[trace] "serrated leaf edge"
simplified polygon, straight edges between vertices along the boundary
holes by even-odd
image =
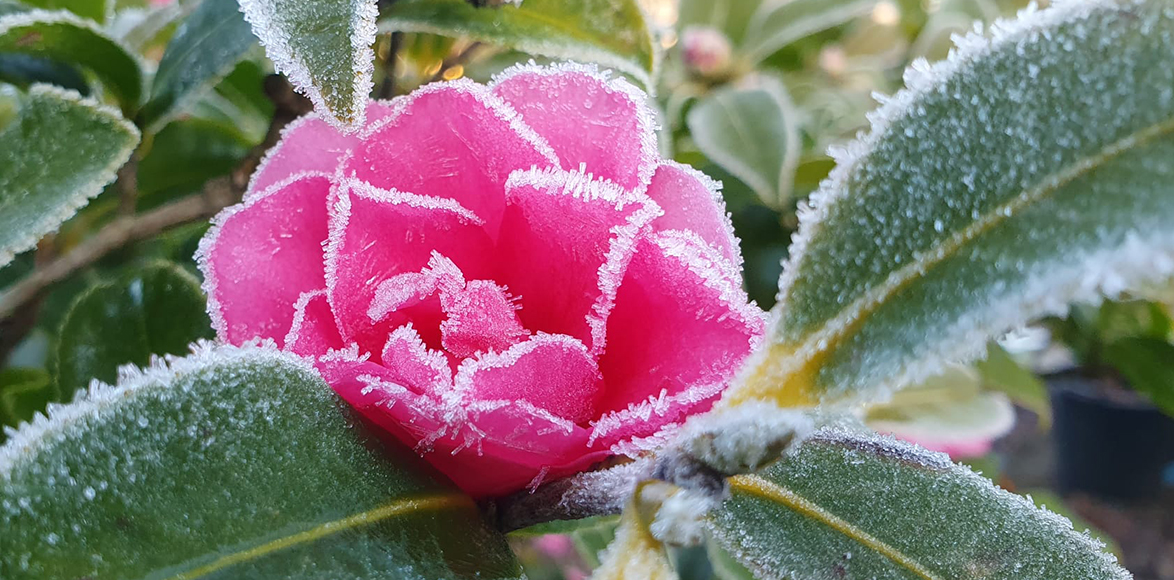
[[[830,206],[848,194],[848,177],[886,134],[891,123],[944,80],[965,70],[973,61],[1042,27],[1086,17],[1099,8],[1142,4],[1146,0],[1062,0],[1042,10],[1031,7],[1021,11],[1016,19],[997,21],[990,26],[991,37],[984,36],[981,24],[964,37],[955,37],[956,46],[945,60],[931,64],[923,58],[916,59],[903,75],[906,87],[890,97],[875,95],[881,105],[867,115],[871,127],[847,145],[828,150],[837,166],[798,210],[799,226],[791,241],[789,257],[784,261],[776,307],[772,309],[768,332],[774,332],[783,309],[787,308],[788,291],[798,281],[798,265],[811,238],[819,231]],[[1070,301],[1096,303],[1106,294],[1115,295],[1138,282],[1170,275],[1174,270],[1174,234],[1143,239],[1132,234],[1124,245],[1086,256],[1083,264],[1100,267],[1070,269],[1061,275],[1035,276],[1053,284],[1050,293],[1027,294],[1021,302],[1040,314],[1064,314]],[[826,352],[860,315],[875,307],[904,284],[926,257],[943,253],[940,244],[927,250],[852,303],[815,332],[807,334],[780,364],[771,357],[772,348],[763,348],[750,356],[722,404],[732,404],[761,395],[762,389],[750,387],[768,377],[784,376],[800,370],[822,352]],[[932,357],[922,357],[882,384],[874,386],[868,399],[879,399],[903,385],[917,383],[942,370],[944,361],[963,362],[982,357],[991,334],[1024,322],[1017,312],[991,332],[973,330]],[[1100,155],[1110,157],[1140,140],[1174,132],[1174,118],[1104,147]],[[1087,166],[1084,162],[1071,166],[1075,178]],[[1057,186],[1050,179],[1031,192]],[[997,208],[1011,207],[1029,191]],[[981,230],[990,225],[983,221],[973,224]],[[859,402],[859,398],[848,397],[843,403]]]
[[[0,267],[6,265],[19,253],[34,247],[39,239],[47,233],[52,232],[102,191],[104,187],[115,179],[117,171],[128,159],[140,140],[140,134],[137,128],[120,114],[118,110],[91,97],[83,97],[75,91],[45,84],[35,84],[28,89],[31,96],[48,94],[65,101],[85,106],[125,130],[128,137],[128,143],[120,148],[110,163],[99,172],[99,178],[89,182],[94,187],[86,187],[77,191],[55,210],[39,216],[27,230],[34,233],[24,236],[8,247],[0,247]]]
[[[375,0],[356,0],[360,5],[354,12],[350,23],[351,67],[354,77],[351,102],[343,104],[344,110],[337,110],[326,102],[324,91],[306,65],[303,59],[298,58],[286,39],[281,38],[286,34],[274,34],[272,13],[275,8],[271,0],[240,0],[238,6],[278,72],[284,73],[299,91],[306,95],[314,105],[316,110],[324,112],[323,118],[342,132],[350,134],[359,131],[365,123],[366,105],[373,86],[374,60],[374,44],[378,31],[378,8]]]
[[[1094,552],[1104,563],[1118,571],[1115,580],[1132,580],[1133,575],[1121,567],[1115,555],[1105,551],[1105,544],[1087,532],[1078,533],[1068,519],[1032,502],[1030,498],[1007,491],[964,464],[953,463],[946,454],[929,450],[887,435],[858,432],[832,426],[813,435],[806,442],[845,446],[892,456],[899,460],[913,463],[926,469],[947,470],[980,486],[1008,505],[1039,516],[1058,531],[1081,542],[1083,549]],[[826,525],[869,548],[873,549],[926,580],[946,580],[905,554],[792,490],[757,475],[740,475],[729,478],[731,492],[740,492],[776,502]],[[713,535],[721,537],[713,525],[708,528]],[[751,566],[740,558],[736,558],[744,565]],[[726,538],[724,542],[727,546],[732,543]]]
[[[310,362],[298,356],[281,352],[273,341],[259,341],[239,347],[200,341],[192,345],[192,353],[186,357],[167,356],[154,358],[150,365],[142,369],[129,365],[120,369],[120,378],[114,386],[94,380],[87,389],[79,390],[72,402],[64,405],[50,404],[45,413],[37,413],[32,420],[15,429],[5,427],[9,440],[0,447],[0,481],[8,480],[17,463],[23,459],[31,458],[46,441],[73,425],[144,391],[166,388],[175,377],[218,365],[241,361],[286,363],[315,378],[321,380]]]

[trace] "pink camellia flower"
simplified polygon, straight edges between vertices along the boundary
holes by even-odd
[[[511,69],[486,86],[465,80],[427,85],[408,96],[368,105],[367,126],[355,136],[344,135],[313,115],[294,123],[258,170],[242,203],[219,214],[198,253],[218,337],[235,345],[261,337],[314,361],[329,384],[364,416],[415,449],[465,490],[476,497],[497,496],[586,469],[610,455],[639,453],[661,441],[685,416],[707,409],[763,334],[764,315],[742,292],[738,245],[714,183],[698,172],[659,157],[652,114],[638,89],[586,66],[570,64],[546,68],[530,65]]]

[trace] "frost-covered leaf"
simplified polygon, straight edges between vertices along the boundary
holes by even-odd
[[[757,87],[728,87],[720,89],[704,98],[689,111],[687,122],[692,137],[703,154],[750,187],[769,206],[780,209],[789,200],[801,149],[797,124],[797,115],[782,84],[764,79]]]
[[[760,62],[787,45],[808,36],[843,24],[870,11],[878,0],[765,0],[749,20],[741,49],[753,63]]]
[[[10,367],[0,371],[0,427],[15,427],[24,422],[31,420],[35,413],[43,411],[48,403],[59,400],[59,392],[55,387],[49,374],[42,369],[30,368]],[[0,432],[0,443],[7,436]]]
[[[1174,416],[1174,346],[1168,340],[1143,337],[1128,337],[1117,340],[1106,346],[1104,356],[1105,362],[1124,376],[1130,387],[1146,396],[1153,404],[1169,415]]]
[[[795,453],[758,474],[731,478],[731,497],[710,516],[709,526],[715,540],[761,580],[821,580],[837,578],[873,578],[920,580],[1028,580],[1126,579],[1132,577],[1088,535],[1075,532],[1067,520],[1037,508],[1023,497],[1003,491],[965,467],[952,464],[945,455],[929,452],[891,439],[826,430],[806,441]]]
[[[115,111],[71,92],[44,85],[36,85],[31,88],[16,119],[0,130],[0,266],[7,264],[15,254],[33,247],[40,237],[54,230],[114,178],[117,170],[129,157],[139,138],[139,132]]]
[[[499,8],[477,8],[465,0],[396,0],[380,15],[380,29],[386,31],[421,32],[470,38],[544,56],[590,61],[632,75],[650,89],[657,66],[658,56],[651,32],[637,0],[526,0],[518,6],[506,5]]]
[[[118,367],[126,364],[147,365],[153,355],[180,355],[188,352],[188,345],[199,339],[212,338],[211,324],[205,311],[206,301],[196,277],[174,264],[156,263],[139,269],[117,281],[95,285],[79,296],[67,312],[58,334],[55,352],[57,385],[64,394],[86,387],[95,378],[110,384],[116,380]]]
[[[1046,386],[1034,373],[1020,365],[1010,354],[995,342],[990,342],[987,348],[987,357],[975,363],[976,370],[981,374],[984,388],[1004,393],[1015,403],[1033,412],[1039,417],[1040,425],[1046,429],[1051,423],[1051,405]]]
[[[141,67],[137,58],[118,42],[109,37],[91,21],[84,20],[67,11],[33,10],[8,14],[0,17],[0,53],[16,53],[49,58],[89,69],[101,80],[106,88],[118,97],[124,111],[132,111],[141,103],[144,82]]]
[[[727,403],[762,397],[786,406],[869,398],[935,373],[945,361],[976,357],[991,337],[1036,316],[1062,310],[1068,301],[1095,298],[1098,291],[1115,294],[1141,278],[1167,275],[1174,270],[1174,9],[1164,2],[1094,0],[1060,3],[995,26],[992,40],[968,36],[951,58],[938,65],[915,64],[906,75],[907,89],[890,98],[871,116],[872,131],[836,155],[840,163],[801,214],[801,225],[780,283],[780,301],[774,312],[769,347],[752,360],[741,381],[727,392]]]
[[[179,28],[164,52],[154,79],[150,98],[140,113],[139,120],[143,126],[150,126],[163,120],[191,94],[214,84],[229,73],[249,48],[253,46],[255,38],[240,11],[236,0],[203,0]]]
[[[372,46],[375,41],[377,9],[375,0],[320,0],[312,2],[301,0],[240,0],[241,11],[278,70],[288,76],[292,84],[312,101],[316,108],[341,129],[354,130],[364,123],[366,103],[373,85],[374,52]]]
[[[432,477],[423,462],[408,451],[390,448],[371,438],[357,417],[306,363],[270,348],[219,347],[126,377],[118,387],[99,387],[71,405],[52,407],[49,420],[42,417],[15,433],[0,451],[0,529],[4,530],[0,575],[9,580],[60,578],[269,578],[340,580],[383,578],[463,579],[518,578],[521,574],[502,537],[484,524],[472,499]]]
[[[111,6],[111,0],[23,0],[24,3],[38,8],[50,10],[64,9],[82,17],[101,23],[105,21]]]

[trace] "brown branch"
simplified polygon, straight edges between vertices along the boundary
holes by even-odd
[[[27,313],[29,304],[39,298],[43,290],[80,269],[94,263],[109,253],[131,242],[152,237],[172,227],[193,221],[210,217],[236,199],[227,178],[219,178],[209,183],[205,190],[205,195],[190,196],[140,215],[120,217],[104,227],[96,234],[69,252],[36,269],[33,273],[12,286],[0,296],[0,319],[6,319],[19,311]],[[206,195],[214,190],[214,195]]]
[[[136,210],[138,191],[137,173],[138,169],[138,152],[136,151],[131,157],[117,172],[116,184],[119,194],[119,214],[126,216],[133,215]]]

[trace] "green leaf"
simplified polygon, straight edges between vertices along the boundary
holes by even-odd
[[[41,369],[11,367],[0,371],[0,427],[15,427],[24,422],[30,421],[36,413],[44,411],[48,402],[59,401],[59,392],[55,387],[49,374]],[[0,443],[6,438],[0,429]]]
[[[152,355],[181,354],[187,352],[190,344],[201,338],[213,338],[210,323],[205,311],[206,300],[195,277],[174,264],[157,263],[141,269],[115,282],[93,286],[78,297],[67,312],[59,332],[56,347],[56,381],[62,392],[71,393],[86,386],[95,378],[107,383],[115,382],[118,367],[128,364],[147,365]]]
[[[138,59],[122,45],[108,36],[92,22],[84,20],[69,12],[33,10],[0,16],[0,52],[25,54],[48,58],[88,68],[103,82],[105,87],[118,97],[124,111],[133,111],[141,103],[144,82],[142,70]]]
[[[29,93],[17,118],[0,131],[0,266],[7,264],[15,254],[33,247],[40,237],[54,230],[114,178],[117,170],[129,157],[139,138],[139,132],[115,111],[71,92],[44,85],[35,85]]]
[[[1004,393],[1015,403],[1035,413],[1038,417],[1042,428],[1047,429],[1051,424],[1052,411],[1047,387],[1030,371],[1022,366],[1005,350],[995,342],[989,342],[987,348],[987,357],[975,363],[975,367],[982,376],[982,381],[985,388]]]
[[[236,0],[203,0],[183,22],[168,45],[161,59],[154,80],[150,99],[140,113],[139,120],[143,126],[152,126],[163,121],[191,95],[201,89],[213,86],[228,74],[256,40],[240,11]]]
[[[1,54],[0,59],[0,81],[6,82],[25,88],[35,83],[48,83],[79,92],[82,96],[88,96],[90,92],[89,85],[80,71],[75,67],[52,59],[24,54]]]
[[[1122,374],[1133,389],[1145,395],[1156,406],[1169,415],[1174,416],[1174,346],[1166,340],[1146,337],[1129,337],[1117,340],[1107,345],[1104,355],[1105,362]]]
[[[790,198],[800,151],[797,115],[781,83],[764,80],[754,88],[727,87],[718,90],[694,104],[687,116],[687,125],[698,147],[707,157],[746,184],[769,206],[777,209],[785,207]]]
[[[372,86],[377,9],[375,0],[319,0],[311,3],[300,0],[240,0],[241,10],[278,70],[286,74],[297,89],[307,95],[324,117],[343,129],[354,130],[364,122],[366,105]]]
[[[307,363],[269,348],[219,347],[129,376],[117,387],[101,386],[68,406],[59,406],[15,434],[0,451],[0,525],[5,532],[0,571],[7,580],[58,578],[273,578],[339,580],[382,578],[519,578],[520,572],[501,535],[487,528],[472,500],[433,476],[417,456],[380,444]]]
[[[651,31],[637,0],[526,0],[519,6],[508,5],[497,8],[476,8],[465,0],[396,0],[380,16],[380,31],[422,32],[458,37],[466,37],[543,56],[590,61],[631,75],[651,90],[659,59]]]
[[[1164,2],[1061,3],[994,27],[994,38],[966,37],[950,59],[934,66],[916,65],[906,73],[907,89],[890,98],[871,116],[872,131],[837,153],[839,165],[810,200],[780,283],[780,298],[769,334],[770,345],[727,393],[727,403],[763,398],[785,406],[872,398],[935,373],[945,361],[972,359],[990,338],[1035,317],[1062,310],[1068,301],[1097,299],[1097,291],[1117,292],[1144,278],[1168,275],[1174,268],[1174,209],[1172,198],[1174,143],[1174,14]]]
[[[1022,580],[1125,579],[1131,576],[1089,536],[1075,532],[1067,520],[1035,507],[1030,501],[995,487],[989,480],[949,461],[947,457],[887,438],[825,429],[803,443],[795,453],[757,475],[737,476],[731,479],[731,497],[709,516],[714,539],[761,580],[815,580],[829,578],[882,578],[896,580],[946,580],[978,578],[989,580]]]
[[[844,24],[871,11],[878,0],[767,0],[760,5],[749,21],[742,46],[743,52],[752,63],[760,62],[787,45],[813,34]]]
[[[217,122],[194,118],[186,118],[169,123],[153,139],[150,150],[138,164],[138,179],[141,208],[147,209],[178,195],[188,194],[199,188],[209,179],[229,173],[248,152],[249,146],[236,131]]]
[[[52,10],[63,9],[84,18],[100,23],[105,21],[110,8],[108,0],[22,0],[27,4],[41,9]]]

